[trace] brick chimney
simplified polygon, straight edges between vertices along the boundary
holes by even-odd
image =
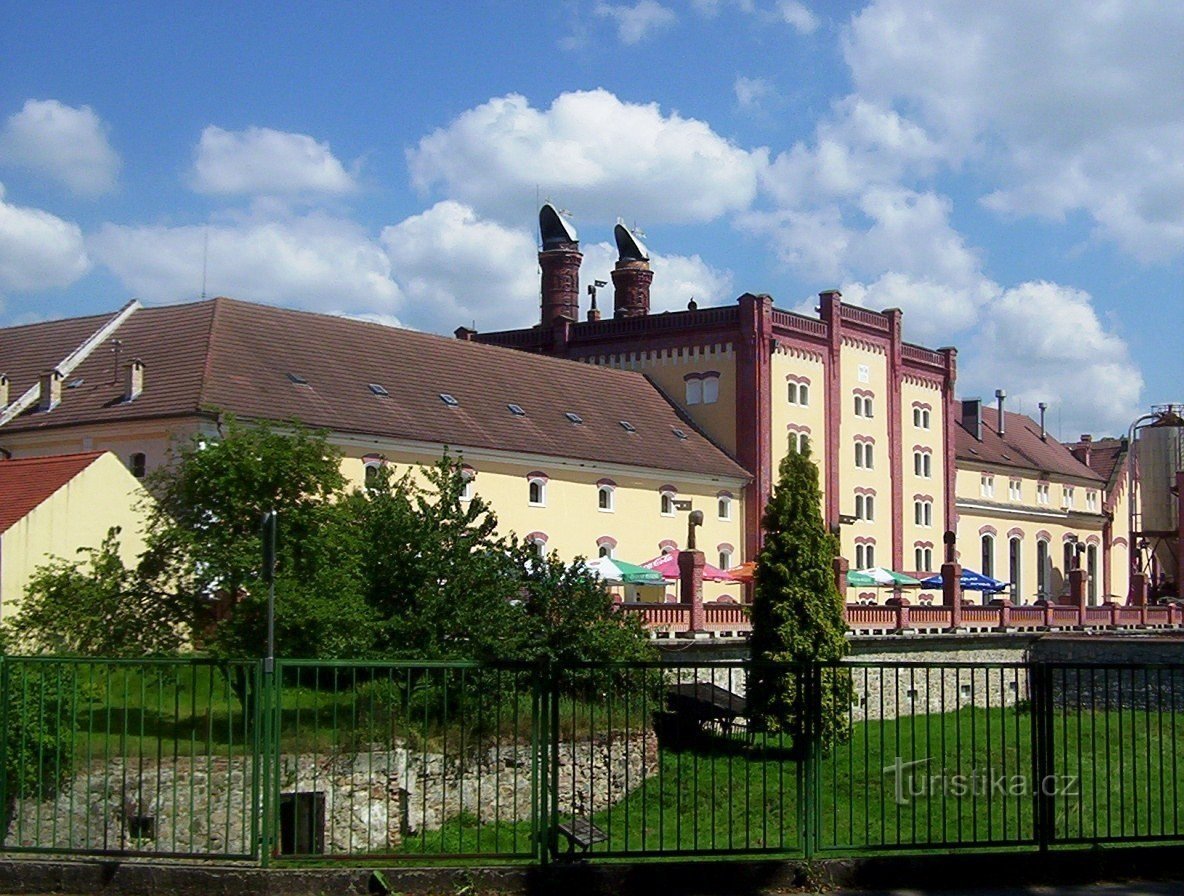
[[[539,226],[542,245],[538,258],[542,270],[541,283],[541,326],[547,330],[551,330],[557,318],[565,318],[574,322],[578,320],[579,310],[579,269],[583,258],[579,250],[578,236],[574,228],[566,222],[551,203],[545,203],[539,211]]]
[[[62,375],[56,368],[42,374],[40,378],[40,395],[38,410],[42,412],[49,412],[58,406],[61,401],[61,393]]]
[[[129,402],[134,401],[143,391],[143,379],[144,363],[136,357],[128,366],[125,376],[124,401]]]
[[[1092,434],[1081,434],[1078,444],[1071,448],[1071,452],[1075,458],[1085,465],[1090,466],[1091,455],[1092,451]]]
[[[650,287],[653,277],[646,248],[621,222],[613,228],[619,256],[611,275],[614,286],[614,318],[647,316],[650,308]]]
[[[961,410],[962,424],[976,440],[982,441],[982,400],[977,399],[966,399],[961,402]]]

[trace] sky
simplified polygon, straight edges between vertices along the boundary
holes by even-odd
[[[960,398],[1008,392],[1008,408],[1031,414],[1046,400],[1050,430],[1064,439],[1121,434],[1148,406],[1184,399],[1184,4],[1103,0],[821,3],[808,0],[665,0],[427,3],[91,3],[9,0],[0,6],[0,326],[117,310],[133,297],[151,306],[221,295],[450,334],[460,324],[486,330],[532,325],[538,316],[537,213],[541,200],[563,209],[582,238],[582,283],[609,278],[617,220],[641,232],[652,257],[654,310],[731,303],[743,292],[770,293],[777,307],[812,314],[818,292],[838,287],[849,303],[904,310],[905,339],[932,347],[958,346]]]

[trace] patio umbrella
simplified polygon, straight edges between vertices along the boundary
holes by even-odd
[[[922,581],[910,576],[880,567],[872,567],[861,570],[849,571],[848,576],[848,584],[858,587],[891,587],[895,588],[921,585]]]
[[[740,582],[749,583],[754,581],[756,564],[755,561],[747,561],[739,565],[728,569],[727,572],[733,579]]]
[[[666,580],[680,580],[677,553],[671,552],[652,559],[641,565],[646,568],[660,573]],[[731,574],[709,563],[705,563],[703,570],[703,577],[704,581],[725,582],[737,581]]]
[[[586,563],[586,567],[606,582],[612,584],[659,585],[665,585],[665,579],[661,573],[638,565],[608,557],[599,557]]]
[[[961,589],[965,591],[979,591],[987,593],[994,593],[1005,590],[1009,587],[1008,583],[1002,582],[972,570],[963,568],[960,578]],[[941,574],[936,574],[921,581],[922,586],[928,588],[939,588],[943,585]]]

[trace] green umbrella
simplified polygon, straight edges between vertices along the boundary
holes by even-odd
[[[607,557],[599,557],[586,563],[588,569],[599,576],[605,581],[610,583],[644,585],[665,585],[665,579],[661,573],[638,565]]]
[[[848,584],[857,587],[888,587],[917,586],[921,584],[920,580],[904,574],[878,567],[873,567],[848,572]]]

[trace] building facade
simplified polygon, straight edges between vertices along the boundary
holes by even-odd
[[[0,450],[16,459],[90,451],[113,451],[137,479],[168,461],[176,439],[216,439],[228,414],[244,421],[296,421],[324,432],[342,452],[346,477],[361,487],[370,468],[387,465],[398,474],[437,462],[445,451],[462,458],[471,494],[489,499],[504,534],[510,532],[565,559],[610,555],[638,563],[687,544],[687,514],[676,509],[685,500],[706,511],[698,542],[710,562],[739,560],[748,473],[639,373],[582,366],[558,360],[332,316],[298,312],[220,298],[191,304],[152,308],[130,305],[113,316],[72,319],[0,330],[0,370],[5,371]],[[729,594],[726,586],[711,586],[708,598]]]
[[[760,544],[760,518],[786,452],[807,445],[820,470],[826,523],[840,534],[842,551],[856,567],[914,568],[918,561],[940,565],[941,533],[954,527],[954,404],[956,349],[931,350],[902,341],[900,310],[877,312],[843,303],[837,290],[821,293],[817,319],[775,308],[769,295],[744,294],[735,305],[650,314],[649,289],[653,277],[645,247],[622,225],[615,229],[619,257],[613,272],[614,310],[612,319],[601,319],[599,309],[589,307],[586,321],[579,321],[579,245],[574,230],[548,205],[540,212],[541,322],[534,328],[478,334],[462,327],[457,337],[644,375],[753,476],[745,498],[744,559],[753,559]]]

